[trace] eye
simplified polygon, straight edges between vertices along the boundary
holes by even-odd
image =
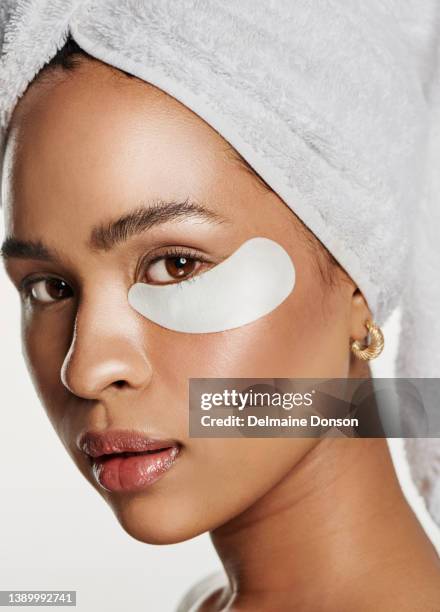
[[[173,256],[160,257],[148,265],[145,274],[145,281],[149,283],[164,284],[186,279],[194,275],[202,263],[201,261],[187,255],[177,255]]]
[[[160,255],[147,257],[141,264],[141,282],[148,283],[152,285],[166,285],[181,282],[199,274],[205,268],[213,264],[210,260],[206,259],[205,255],[196,251],[193,251],[187,247],[167,247]]]
[[[51,303],[72,297],[73,291],[69,285],[63,280],[57,277],[46,277],[27,281],[24,286],[25,294],[35,302],[45,304]]]

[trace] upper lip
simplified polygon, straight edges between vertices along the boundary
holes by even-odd
[[[150,438],[141,432],[130,430],[109,430],[104,432],[88,431],[82,434],[79,438],[77,445],[80,450],[94,459],[103,455],[128,452],[141,452],[151,450],[156,450],[179,446],[177,440],[167,439]]]

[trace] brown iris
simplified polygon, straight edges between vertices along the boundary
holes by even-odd
[[[72,290],[66,282],[61,279],[57,278],[49,278],[45,280],[45,288],[48,295],[54,300],[59,300],[67,298],[72,295]]]
[[[182,256],[177,256],[179,257],[167,258],[165,264],[168,274],[175,278],[180,278],[187,275],[191,274],[194,270],[196,264],[195,260]]]

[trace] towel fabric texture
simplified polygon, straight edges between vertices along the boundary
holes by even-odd
[[[324,244],[363,291],[376,323],[382,326],[398,305],[401,309],[401,328],[395,374],[400,377],[440,377],[440,252],[438,234],[440,227],[440,73],[439,60],[440,4],[434,0],[271,0],[266,2],[221,0],[0,0],[0,140],[4,137],[14,106],[40,68],[53,57],[69,33],[88,54],[155,85],[177,99],[215,128],[249,163]],[[440,441],[435,439],[406,440],[412,473],[433,516],[440,525]]]

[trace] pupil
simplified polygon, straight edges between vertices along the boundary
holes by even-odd
[[[179,257],[177,260],[177,268],[184,267],[187,261],[188,260],[184,257]]]

